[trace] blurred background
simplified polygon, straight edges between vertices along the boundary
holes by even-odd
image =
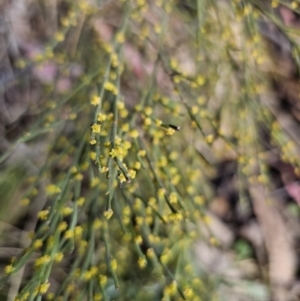
[[[82,0],[74,2],[67,0],[3,0],[0,4],[0,275],[0,300],[190,300],[197,301],[220,300],[245,301],[258,300],[291,301],[300,299],[299,265],[300,141],[300,88],[299,84],[300,66],[300,1],[223,0],[131,0]]]

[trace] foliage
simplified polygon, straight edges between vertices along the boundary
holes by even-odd
[[[8,172],[20,177],[12,182],[22,186],[14,199],[7,191],[5,202],[9,208],[22,206],[20,211],[9,209],[11,223],[17,223],[21,218],[34,220],[30,241],[21,246],[22,250],[6,264],[2,278],[4,292],[20,300],[221,300],[217,288],[224,279],[210,275],[197,263],[193,248],[195,241],[203,241],[214,247],[222,246],[210,228],[211,217],[208,212],[208,206],[215,193],[211,180],[216,176],[218,164],[223,159],[237,161],[237,186],[241,208],[247,210],[249,201],[248,183],[262,183],[267,191],[272,188],[265,154],[274,150],[299,173],[298,146],[277,119],[271,105],[265,98],[269,90],[269,75],[272,71],[272,62],[266,52],[266,44],[260,33],[260,21],[272,22],[284,30],[292,42],[292,53],[298,63],[299,48],[292,32],[288,31],[274,12],[278,2],[242,1],[154,1],[137,0],[133,1],[90,2],[86,1],[60,1],[57,9],[58,25],[54,32],[45,34],[42,51],[31,57],[22,55],[14,61],[13,68],[18,77],[14,87],[25,85],[29,75],[52,64],[58,69],[54,81],[39,81],[40,99],[29,106],[25,114],[26,122],[9,125],[4,137],[10,144],[1,152],[1,193],[10,188],[3,182]],[[41,15],[47,16],[48,2],[44,1],[40,7]],[[58,85],[67,80],[70,87],[62,89]],[[41,149],[39,156],[32,155],[38,145]],[[83,71],[78,76],[71,73],[77,68]],[[28,153],[16,152],[25,145]],[[247,243],[239,247],[247,246],[246,254],[252,254]],[[298,2],[293,2],[290,7],[297,10]],[[28,169],[28,160],[36,167]],[[9,231],[3,224],[1,232]],[[2,234],[1,245],[6,245]]]

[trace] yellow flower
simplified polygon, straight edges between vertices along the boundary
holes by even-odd
[[[98,106],[96,105],[100,104],[101,100],[99,96],[93,95],[90,102],[93,106]]]
[[[127,123],[123,124],[121,128],[123,132],[128,132],[129,130],[129,125],[130,124]]]
[[[48,294],[47,292],[46,299],[46,300],[50,300],[48,301],[53,300],[54,300],[55,294],[53,292],[49,292]]]
[[[61,32],[56,32],[54,37],[57,42],[60,42],[64,40],[64,34]]]
[[[147,256],[150,257],[150,258],[155,256],[155,252],[154,252],[153,248],[149,248],[148,250],[147,248]]]
[[[44,255],[44,256],[37,258],[35,262],[35,267],[39,267],[39,266],[47,264],[49,261],[50,263],[50,259],[51,259],[49,255]]]
[[[120,145],[122,141],[121,137],[117,136],[115,138],[115,143],[116,145]]]
[[[131,148],[132,146],[132,144],[128,141],[124,141],[123,146],[124,149],[127,150]]]
[[[109,113],[107,116],[107,120],[110,120],[108,121],[113,120],[114,116],[114,114],[113,113]]]
[[[171,193],[169,199],[170,197],[170,203],[173,204],[177,203],[177,194],[173,192]]]
[[[212,220],[210,216],[204,215],[206,216],[202,216],[204,217],[202,218],[204,223],[206,224],[210,224]]]
[[[110,169],[108,167],[104,166],[102,168],[101,166],[100,173],[105,173]]]
[[[56,263],[57,261],[57,263],[61,262],[64,256],[62,252],[57,252],[59,253],[56,253],[54,259]]]
[[[176,293],[177,289],[177,284],[175,280],[173,280],[171,284],[165,288],[165,292],[166,291],[168,295],[174,295]]]
[[[118,55],[114,52],[112,52],[111,55],[111,63],[113,67],[117,67],[119,62],[118,59]]]
[[[117,104],[118,111],[119,110],[121,110],[125,108],[125,106],[124,102],[119,101]]]
[[[194,202],[199,205],[203,205],[205,202],[205,200],[203,196],[195,196],[194,198]]]
[[[74,237],[74,231],[70,229],[66,231],[64,235],[64,238],[68,239]]]
[[[90,155],[91,160],[95,161],[97,156],[96,152],[91,152]]]
[[[84,240],[80,240],[79,245],[79,253],[81,254],[85,253],[88,245],[88,242]]]
[[[179,156],[179,154],[177,152],[173,151],[172,151],[169,156],[170,159],[172,160],[176,160]]]
[[[147,117],[146,119],[145,117],[144,124],[146,126],[147,126],[151,125],[152,121],[151,119]]]
[[[204,105],[206,101],[205,97],[203,96],[199,96],[197,100],[197,103],[200,105]]]
[[[122,109],[122,111],[121,109],[119,113],[121,118],[126,118],[127,117],[129,113],[128,110],[124,109]]]
[[[80,238],[82,236],[83,228],[80,226],[76,226],[74,229],[74,234],[76,238]]]
[[[50,286],[50,283],[48,282],[45,283],[40,285],[39,288],[39,293],[41,294],[45,294],[48,290]]]
[[[59,232],[61,232],[67,229],[68,225],[66,221],[63,221],[59,223],[58,228],[57,228]]]
[[[80,197],[77,201],[78,206],[82,206],[84,204],[85,200],[85,198],[84,197]]]
[[[126,178],[122,172],[118,177],[120,182],[121,183],[126,182]]]
[[[195,192],[195,187],[191,185],[189,185],[186,189],[189,194],[194,194]]]
[[[138,170],[141,168],[141,163],[138,161],[134,163],[134,167],[137,171]]]
[[[179,75],[175,75],[173,78],[173,79],[176,84],[180,83],[181,79],[181,76]]]
[[[160,188],[158,191],[158,195],[161,199],[165,194],[166,192],[164,188]]]
[[[76,166],[72,166],[70,169],[70,170],[74,175],[77,171],[77,167]]]
[[[208,135],[208,137],[207,135],[205,139],[208,144],[212,143],[214,138],[215,137],[211,134]]]
[[[162,122],[161,120],[157,119],[155,122],[156,126],[161,126]]]
[[[156,24],[154,28],[155,32],[158,34],[161,32],[162,28],[160,24]]]
[[[154,197],[150,197],[148,203],[150,204],[148,205],[155,206],[156,204],[156,198]]]
[[[175,132],[175,130],[174,129],[169,127],[169,128],[166,129],[166,134],[170,136],[174,134]]]
[[[58,186],[51,184],[49,185],[47,185],[46,190],[47,194],[49,195],[53,195],[61,192],[61,190]]]
[[[11,265],[7,265],[5,268],[5,274],[7,274],[8,275],[13,273],[14,269],[15,268]]]
[[[138,131],[135,129],[129,132],[129,136],[133,138],[137,138],[139,135]]]
[[[205,78],[203,76],[199,75],[198,77],[197,75],[196,82],[199,86],[202,86],[205,82]]]
[[[82,276],[82,277],[85,281],[89,281],[92,277],[93,276],[91,272],[92,271],[85,271]]]
[[[173,221],[179,221],[183,220],[183,217],[181,213],[173,213],[169,215],[169,219]]]
[[[143,217],[139,217],[141,216],[137,217],[136,216],[135,220],[138,225],[142,225],[143,223]]]
[[[145,114],[148,116],[152,114],[153,112],[153,111],[152,107],[146,107],[144,110]]]
[[[107,116],[105,114],[101,113],[99,113],[97,119],[99,122],[102,122],[106,120],[107,118]]]
[[[111,262],[111,266],[112,270],[116,270],[117,268],[117,260],[115,259],[114,258]]]
[[[102,286],[106,285],[107,281],[107,276],[103,275],[100,275],[99,280],[99,281],[101,285]]]
[[[75,177],[75,178],[77,181],[81,181],[83,179],[83,175],[81,173],[77,173]]]
[[[109,153],[109,155],[113,158],[117,157],[122,160],[125,156],[127,152],[128,151],[123,150],[125,149],[121,147],[117,147],[112,149],[111,150]]]
[[[114,84],[110,82],[106,82],[104,85],[104,88],[109,91],[113,91],[115,89],[115,85]]]
[[[52,249],[53,247],[54,242],[54,238],[53,235],[50,235],[47,240],[47,248]]]
[[[165,167],[166,166],[168,162],[166,157],[164,156],[162,156],[159,160],[157,164],[158,167]]]
[[[140,268],[144,268],[147,264],[147,262],[146,258],[142,257],[139,257],[138,262],[138,264]]]
[[[113,48],[110,44],[106,43],[103,45],[104,50],[108,53],[112,53],[113,52]]]
[[[64,216],[68,216],[69,215],[73,212],[73,208],[69,207],[65,207],[63,208],[62,209],[62,213]]]
[[[90,186],[93,187],[94,187],[99,184],[99,178],[93,178],[90,183]]]
[[[93,133],[100,133],[101,129],[101,125],[99,124],[93,124],[91,127]]]
[[[122,43],[124,43],[125,39],[124,33],[123,32],[119,32],[115,35],[117,36],[115,37],[117,42],[121,44]]]
[[[111,209],[109,209],[104,212],[104,216],[107,220],[111,218],[113,214],[113,210]]]
[[[69,283],[66,288],[66,292],[70,293],[74,291],[75,287],[76,286],[72,283]],[[59,301],[61,301],[60,299]]]
[[[130,178],[133,179],[136,177],[136,171],[132,169],[129,169],[128,172]]]
[[[30,201],[28,198],[23,198],[21,201],[21,206],[25,206],[24,207],[29,205]]]
[[[34,249],[39,249],[41,246],[42,248],[43,242],[41,239],[38,239],[34,241],[33,246]]]
[[[110,74],[110,78],[111,80],[115,80],[117,77],[117,73],[113,71],[111,71]]]
[[[140,150],[139,149],[138,154],[140,157],[144,157],[146,155],[146,151],[144,150]]]
[[[96,219],[93,223],[93,229],[99,229],[101,227],[102,223],[103,222],[99,219]]]
[[[192,297],[193,295],[193,290],[190,288],[188,287],[184,289],[184,295],[187,297]]]
[[[213,237],[210,237],[209,241],[212,246],[218,246],[218,241],[215,237],[211,236]]]
[[[194,115],[198,113],[199,111],[199,107],[195,106],[192,106],[191,109],[191,113]]]
[[[38,213],[38,218],[42,220],[46,220],[48,216],[49,212],[49,210],[43,210]]]
[[[138,235],[135,239],[136,243],[140,244],[138,245],[142,244],[143,240],[141,235]]]

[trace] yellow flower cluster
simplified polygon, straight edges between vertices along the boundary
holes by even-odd
[[[99,122],[103,122],[104,121],[107,119],[107,115],[102,113],[99,113],[97,117],[97,119]]]
[[[46,264],[50,262],[51,259],[49,255],[44,255],[44,256],[37,258],[35,262],[35,267],[39,267]]]
[[[61,190],[58,186],[51,184],[49,185],[47,185],[46,190],[46,191],[48,195],[52,195],[57,194],[61,192]]]
[[[118,158],[121,160],[123,160],[123,158],[127,155],[127,151],[124,147],[118,146],[116,148],[112,148],[110,152],[109,151],[109,155],[113,158],[117,157]]]
[[[43,241],[40,239],[36,239],[33,243],[33,247],[34,249],[38,249],[42,247],[43,245]]]
[[[38,213],[38,218],[42,220],[46,220],[49,214],[49,210],[43,210]]]
[[[99,124],[94,124],[91,126],[92,132],[93,133],[100,133],[101,129],[101,125]]]
[[[176,131],[172,128],[170,127],[166,129],[165,130],[166,134],[170,136],[174,134],[175,132]]]
[[[118,91],[117,87],[112,83],[111,82],[107,82],[104,84],[104,88],[109,91],[113,93],[115,95],[117,95]]]
[[[44,283],[35,288],[33,293],[34,295],[41,294],[45,294],[48,290],[50,286],[50,284],[51,283],[47,282],[45,283]]]
[[[11,265],[7,265],[5,268],[5,274],[9,275],[13,273],[14,272],[14,268],[13,265],[9,264]]]
[[[100,104],[101,100],[99,96],[95,95],[93,95],[90,101],[91,105],[96,106]]]
[[[111,218],[113,214],[113,210],[111,209],[109,209],[105,211],[104,212],[103,214],[104,216],[107,220]]]
[[[85,271],[82,276],[83,280],[88,281],[92,278],[96,276],[98,272],[98,268],[96,266],[92,266],[89,270]]]
[[[144,268],[147,264],[147,261],[145,257],[139,257],[138,262],[138,264],[140,268]]]

